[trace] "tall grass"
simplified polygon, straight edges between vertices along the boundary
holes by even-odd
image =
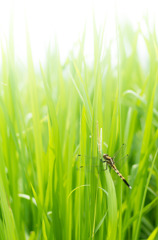
[[[14,52],[14,41],[12,33],[7,44],[7,52],[2,45],[2,56],[0,103],[0,138],[1,142],[0,147],[0,239],[90,239],[158,239],[158,164],[157,157],[158,135],[158,78],[157,74],[158,42],[155,31],[148,28],[148,33],[144,36],[140,29],[134,31],[130,25],[128,27],[117,26],[117,37],[116,42],[105,45],[106,30],[99,33],[94,21],[94,61],[93,66],[88,65],[84,55],[85,31],[80,42],[79,49],[77,56],[71,53],[64,65],[61,64],[59,51],[57,45],[53,52],[48,51],[46,65],[40,64],[40,74],[34,67],[28,31],[27,35],[27,70],[18,64]],[[129,157],[124,167],[125,177],[131,184],[132,190],[128,189],[118,176],[114,182],[115,173],[107,171],[98,171],[94,168],[90,171],[78,169],[78,163],[85,161],[93,166],[92,158],[77,158],[78,154],[90,156],[99,156],[98,147],[98,128],[102,130],[100,135],[102,152],[113,154],[123,143],[127,143],[127,150]],[[144,43],[148,56],[148,63],[144,69],[140,58],[138,46],[139,37]],[[117,48],[117,65],[113,64],[112,53],[115,44]],[[126,49],[127,45],[130,51],[127,55]]]

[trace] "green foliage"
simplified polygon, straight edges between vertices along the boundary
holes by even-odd
[[[93,65],[89,65],[84,56],[85,30],[79,46],[78,54],[74,57],[73,50],[65,64],[61,66],[59,53],[57,45],[53,53],[49,49],[45,66],[40,65],[40,73],[34,68],[28,32],[27,33],[27,71],[15,61],[12,28],[7,53],[2,46],[1,88],[0,97],[0,139],[1,143],[0,148],[0,239],[49,239],[121,239],[157,239],[158,223],[158,163],[157,159],[158,133],[158,84],[157,73],[158,43],[155,32],[149,29],[145,37],[140,29],[134,32],[131,26],[117,26],[117,41],[105,45],[107,33],[105,29],[99,33],[94,20],[94,60]],[[129,157],[124,166],[124,177],[130,182],[131,190],[117,176],[114,182],[115,173],[108,171],[101,171],[101,166],[93,168],[93,157],[98,156],[98,164],[100,155],[99,149],[111,156],[122,144],[126,143]],[[139,36],[145,42],[149,61],[145,70],[142,65],[143,59],[139,58],[138,43]],[[112,53],[115,45],[117,45],[117,65],[112,61]],[[78,168],[82,163],[90,165],[90,170]],[[130,54],[126,50],[126,46],[129,46]],[[97,132],[102,130],[99,138]],[[77,154],[83,155],[78,159]],[[91,158],[84,158],[85,154]]]

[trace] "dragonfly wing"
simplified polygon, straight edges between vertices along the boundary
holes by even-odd
[[[103,167],[98,166],[100,165],[96,166],[98,165],[92,166],[88,165],[90,166],[86,165],[80,165],[82,166],[78,166],[80,167],[76,169],[79,171],[81,170],[85,171],[92,172],[96,169],[99,171],[97,172],[101,172],[106,170],[106,166],[105,168]]]
[[[80,155],[77,155],[75,163],[76,161],[77,165],[79,163],[81,165],[97,165],[100,163],[98,162],[102,159],[98,160],[100,159],[98,157],[94,157],[82,155],[78,154]]]
[[[119,150],[114,154],[113,158],[114,160],[119,159],[120,159],[125,156],[126,150],[126,144],[124,144],[119,148],[121,149],[117,149]]]
[[[104,171],[106,167],[105,164],[103,164],[102,160],[97,159],[97,161],[93,162],[92,160],[91,162],[87,161],[86,162],[84,161],[85,162],[81,161],[77,161],[76,167],[77,165],[77,170],[90,171],[94,171],[92,170],[96,169],[100,171]],[[101,165],[100,163],[99,161],[101,161]]]
[[[91,159],[95,160],[99,158],[96,156],[97,157],[88,156],[79,154],[78,153],[77,158],[81,159],[79,158],[87,159]]]

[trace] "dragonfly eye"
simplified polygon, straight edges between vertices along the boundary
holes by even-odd
[[[106,157],[109,155],[107,154],[103,154],[103,158],[106,159]]]

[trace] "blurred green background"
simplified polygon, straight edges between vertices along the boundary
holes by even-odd
[[[0,216],[0,239],[90,239],[158,239],[158,160],[157,156],[158,142],[158,38],[155,25],[150,26],[148,17],[143,19],[143,26],[144,32],[139,24],[135,28],[128,22],[120,24],[116,17],[115,22],[115,38],[111,41],[105,41],[108,34],[107,22],[105,20],[105,27],[98,28],[93,15],[93,58],[89,62],[85,56],[86,26],[80,39],[68,54],[65,62],[61,63],[60,53],[57,40],[53,50],[50,46],[45,52],[46,60],[38,64],[38,68],[34,67],[29,31],[26,26],[27,65],[16,60],[13,31],[14,27],[10,24],[10,34],[5,46],[1,43],[0,94]],[[112,156],[124,142],[127,146],[128,158],[123,167],[124,176],[132,187],[131,191],[112,170],[100,171],[94,168],[90,171],[78,169],[82,162],[93,166],[93,157],[99,156],[98,147],[99,140],[103,152]],[[77,158],[78,154],[89,157]],[[100,140],[98,136],[98,130],[100,134]]]

